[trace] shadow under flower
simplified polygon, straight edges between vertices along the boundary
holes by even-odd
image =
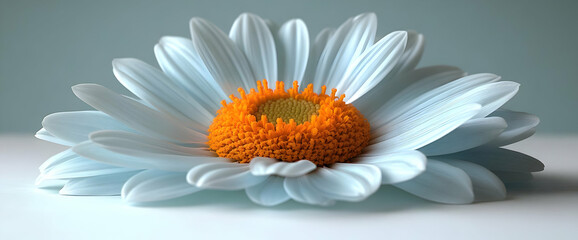
[[[59,192],[62,188],[62,186],[46,186],[42,187],[36,187],[35,190],[38,191],[45,192],[53,194],[58,194]]]
[[[334,205],[325,207],[313,206],[297,202],[290,200],[282,204],[271,207],[260,206],[250,201],[243,191],[223,191],[209,190],[203,191],[187,196],[162,202],[131,204],[133,206],[139,207],[172,208],[203,206],[217,206],[220,208],[226,208],[247,210],[268,209],[279,211],[292,211],[301,210],[332,211],[357,212],[394,212],[412,209],[430,209],[443,207],[448,205],[428,201],[414,196],[396,188],[389,186],[382,186],[378,191],[368,198],[361,202],[347,202],[339,201]],[[545,194],[549,194],[565,192],[578,192],[578,179],[575,177],[553,175],[535,174],[533,180],[506,184],[508,191],[508,197],[503,201],[511,201],[522,195]],[[477,204],[482,204],[485,202],[480,202]]]
[[[243,191],[229,191],[207,190],[179,198],[165,201],[148,203],[138,203],[130,204],[131,206],[149,208],[185,208],[205,206],[247,211],[258,210],[289,211],[311,210],[320,211],[362,212],[395,212],[419,209],[432,209],[445,207],[448,205],[428,201],[417,197],[391,186],[382,186],[378,191],[368,198],[361,202],[347,202],[339,201],[334,205],[325,207],[315,206],[304,204],[290,200],[280,205],[269,207],[261,206],[250,201]],[[578,193],[578,176],[559,175],[547,174],[534,174],[533,180],[508,183],[506,185],[509,194],[504,201],[514,201],[521,196],[536,195],[553,195],[559,193]],[[45,186],[37,190],[55,194],[60,190],[61,186]],[[476,204],[483,204],[486,202],[480,202]]]
[[[269,209],[281,211],[307,210],[314,209],[322,211],[339,211],[362,212],[388,212],[401,211],[406,209],[421,208],[433,208],[441,206],[441,205],[418,198],[396,188],[384,186],[370,197],[361,202],[345,202],[339,201],[334,205],[323,207],[304,204],[290,200],[282,204],[276,206],[268,207],[258,205],[250,201],[243,191],[217,191],[209,190],[203,191],[187,196],[171,200],[161,202],[132,204],[131,205],[139,207],[172,208],[198,206],[216,206],[230,208],[250,210],[263,209]]]
[[[574,176],[570,177],[566,175],[564,176],[560,175],[546,174],[541,174],[533,174],[534,178],[530,181],[518,182],[506,184],[508,191],[508,195],[515,196],[519,195],[538,194],[542,193],[547,194],[567,192],[573,192],[578,193],[578,176]]]

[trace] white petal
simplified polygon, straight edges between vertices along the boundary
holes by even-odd
[[[45,170],[41,172],[44,176],[43,179],[62,179],[79,178],[103,175],[117,173],[133,171],[136,169],[122,168],[88,159],[82,157],[75,154],[76,156],[70,158],[63,162],[49,167]]]
[[[213,24],[201,18],[193,18],[190,22],[192,41],[196,51],[197,51],[211,74],[227,94],[231,94],[236,93],[238,88],[242,87],[246,90],[256,86],[255,81],[260,80],[255,77],[245,56],[241,50],[237,48],[233,41],[224,33]]]
[[[405,120],[397,124],[388,124],[373,131],[373,134],[378,137],[372,140],[372,144],[365,148],[368,150],[381,149],[385,151],[408,150],[418,149],[442,137],[456,128],[474,116],[479,111],[480,106],[475,103],[450,109],[446,106],[434,106],[423,108],[426,109],[416,114],[403,114],[400,118]]]
[[[199,102],[171,80],[163,73],[159,70],[137,59],[130,59],[117,59],[113,60],[113,72],[121,84],[137,96],[154,106],[157,109],[172,116],[198,131],[205,131],[211,123],[215,113],[210,112],[202,106]]]
[[[42,124],[44,128],[53,135],[63,140],[75,143],[79,143],[88,140],[88,135],[93,132],[106,129],[132,131],[130,128],[102,112],[98,111],[79,111],[75,112],[62,112],[50,114],[43,119]]]
[[[461,97],[465,95],[475,88],[500,80],[500,77],[493,74],[477,74],[468,76],[452,81],[456,73],[448,72],[450,77],[435,77],[435,82],[428,78],[422,78],[411,85],[405,88],[368,117],[373,126],[377,127],[389,122],[393,121],[401,115],[419,111],[421,106],[439,105],[445,103],[454,102]],[[422,74],[428,71],[416,72],[416,74]],[[470,102],[456,102],[463,104],[472,103]],[[470,98],[465,100],[473,100]]]
[[[408,181],[396,184],[395,186],[410,193],[425,199],[432,201],[451,204],[464,204],[474,202],[474,194],[471,180],[467,173],[458,168],[436,160],[428,159],[427,170],[420,175]]]
[[[329,88],[335,87],[352,61],[363,53],[363,51],[374,43],[377,21],[375,14],[371,13],[366,13],[349,19],[337,29],[335,33],[327,43],[325,48],[319,60],[315,77],[313,83],[318,90],[321,85],[325,85]]]
[[[229,36],[237,46],[246,56],[255,77],[254,81],[259,80],[266,79],[270,81],[277,81],[277,55],[273,36],[264,20],[255,14],[243,13],[236,19],[231,28]]]
[[[403,54],[399,60],[392,73],[402,73],[410,71],[414,69],[417,65],[422,55],[424,50],[425,40],[423,35],[418,33],[414,31],[407,31],[408,35],[408,39],[407,42],[406,47]]]
[[[302,176],[303,177],[289,178],[285,178],[284,185],[285,190],[290,197],[294,200],[298,202],[309,204],[325,206],[333,205],[336,201],[324,195],[315,187],[311,184],[309,178]]]
[[[350,64],[338,84],[336,89],[340,89],[346,95],[347,103],[350,103],[362,96],[378,84],[394,67],[401,56],[406,45],[407,39],[407,33],[404,31],[397,31],[389,34],[373,45],[366,50]]]
[[[74,93],[82,100],[93,107],[103,112],[133,128],[145,134],[167,140],[185,142],[206,142],[206,136],[189,128],[169,117],[143,105],[134,100],[115,93],[99,85],[93,84],[81,84],[73,87]]]
[[[35,186],[39,188],[61,188],[69,181],[67,180],[60,180],[46,179],[43,174],[41,174],[36,178],[35,182]]]
[[[412,88],[422,90],[420,91],[413,91],[406,94],[423,94],[425,90],[430,90],[462,77],[466,74],[457,67],[447,66],[433,66],[422,68],[403,74],[400,76],[390,74],[382,81],[367,93],[362,96],[355,101],[354,104],[361,112],[370,116],[370,114],[375,112],[392,98],[402,91],[409,91],[404,89]],[[406,101],[412,98],[408,98],[403,100]],[[403,103],[402,101],[397,104]]]
[[[379,168],[375,166],[367,164],[347,163],[336,163],[330,167],[320,168],[316,171],[308,175],[307,175],[301,177],[307,177],[313,187],[317,189],[321,194],[331,199],[349,201],[361,201],[365,199],[375,192],[381,184],[381,172]]]
[[[284,188],[284,179],[286,178],[275,176],[270,176],[263,182],[251,187],[246,188],[246,193],[249,198],[254,202],[261,205],[266,206],[272,206],[280,204],[290,199]]]
[[[284,81],[287,85],[297,80],[300,85],[303,79],[308,62],[309,52],[309,35],[307,27],[303,21],[299,19],[295,19],[289,21],[282,25],[278,33],[279,47],[278,45],[279,57],[279,68],[280,66],[279,80]]]
[[[216,157],[216,154],[207,150],[206,147],[200,144],[196,147],[186,147],[178,145],[172,143],[141,135],[122,131],[109,131],[108,130],[95,132],[90,135],[90,140],[109,150],[123,154],[134,156],[136,157],[146,155],[150,153],[157,154],[179,155],[188,156],[199,156]]]
[[[47,180],[64,179],[77,178],[93,176],[116,173],[131,171],[134,171],[134,169],[121,168],[84,158],[73,152],[72,149],[68,149],[55,155],[46,160],[39,168],[41,175],[38,180],[41,181]]]
[[[491,116],[497,116],[503,118],[507,123],[508,127],[496,138],[487,144],[490,146],[503,146],[520,141],[531,136],[535,133],[536,128],[540,121],[538,117],[534,115],[522,112],[517,112],[504,109],[499,109],[491,114]]]
[[[439,73],[446,72],[459,72],[459,75],[454,77],[450,80],[456,79],[465,75],[462,71],[455,67],[445,66],[433,66],[420,69],[412,72],[421,58],[424,46],[424,39],[422,35],[412,31],[407,31],[407,43],[404,51],[391,71],[371,89],[353,101],[358,109],[362,112],[370,113],[374,111],[390,98],[407,86],[421,78],[430,77],[442,77],[447,78],[447,76],[439,75]],[[427,82],[435,81],[434,79]],[[421,74],[414,74],[416,73],[423,73]],[[422,74],[426,72],[428,74]]]
[[[45,172],[58,165],[71,159],[78,157],[78,155],[77,154],[73,152],[71,148],[54,155],[49,158],[43,163],[41,164],[39,168],[40,172]]]
[[[370,164],[380,168],[382,179],[382,184],[390,184],[397,183],[409,180],[422,173],[426,168],[426,157],[421,152],[413,150],[415,151],[396,152],[392,153],[376,151],[365,153],[357,158],[355,162],[362,164]]]
[[[36,138],[46,141],[62,145],[66,146],[70,146],[74,145],[74,143],[59,138],[53,135],[43,128],[41,128],[35,135]]]
[[[256,185],[265,180],[268,176],[255,176],[251,174],[248,164],[215,162],[217,163],[208,163],[196,166],[189,171],[187,175],[187,181],[194,186],[201,188],[215,189],[230,190],[235,190],[244,189],[248,187]]]
[[[533,172],[542,171],[544,168],[544,164],[538,160],[532,157],[519,152],[500,148],[480,148],[444,156],[444,158],[458,159],[475,163],[493,171],[525,172]]]
[[[166,200],[180,197],[194,193],[201,190],[187,183],[186,178],[186,172],[169,172],[153,170],[145,170],[132,177],[126,182],[122,188],[122,198],[129,202],[149,202]]]
[[[95,143],[86,141],[73,147],[73,151],[84,157],[108,164],[122,167],[138,169],[152,169],[168,171],[185,172],[197,165],[209,162],[227,162],[227,159],[214,157],[192,156],[171,155],[150,153],[137,157],[118,153],[108,150]]]
[[[317,168],[315,164],[308,160],[302,160],[294,162],[285,162],[270,158],[261,157],[257,157],[252,159],[249,165],[251,173],[257,176],[272,175],[276,175],[286,177],[296,177],[304,175],[316,169]]]
[[[220,86],[213,78],[199,55],[194,48],[191,40],[179,37],[162,37],[158,44],[154,48],[155,55],[160,66],[164,73],[170,77],[180,87],[212,113],[215,113],[221,106],[220,102],[225,99],[228,99],[228,95],[224,93]]]
[[[447,154],[463,151],[469,149],[483,145],[496,138],[507,126],[506,122],[503,118],[497,117],[489,117],[485,118],[478,118],[469,120],[448,134],[432,143],[429,144],[419,149],[420,151],[429,156]]]
[[[131,172],[103,175],[93,177],[72,179],[68,181],[59,193],[65,195],[119,195],[121,191],[123,185],[127,180],[138,172],[138,171],[134,172]]]
[[[302,89],[313,82],[316,72],[318,63],[321,55],[327,43],[331,37],[335,33],[335,29],[329,28],[325,28],[317,35],[313,43],[310,47],[309,58],[308,63],[303,81],[301,83]],[[314,90],[317,91],[322,87],[320,86],[315,86]]]
[[[472,182],[475,198],[476,201],[490,201],[501,200],[506,197],[506,189],[504,185],[500,179],[490,171],[483,167],[479,165],[470,162],[455,160],[443,159],[444,162],[459,168],[466,172],[469,176]]]
[[[488,115],[493,112],[504,104],[512,98],[517,92],[519,88],[519,84],[515,82],[505,81],[490,83],[476,88],[463,95],[459,98],[454,101],[461,102],[474,102],[482,105],[482,108],[478,114],[474,118],[484,117]]]

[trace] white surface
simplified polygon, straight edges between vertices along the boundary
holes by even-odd
[[[187,197],[159,205],[142,207],[128,206],[117,197],[78,197],[58,195],[56,189],[36,189],[33,183],[38,173],[37,168],[45,159],[63,149],[61,146],[37,140],[30,136],[0,136],[0,239],[172,239],[176,238],[197,239],[216,238],[231,239],[397,239],[401,238],[458,239],[578,239],[578,161],[577,157],[578,137],[536,136],[510,147],[540,159],[546,166],[545,171],[535,174],[533,182],[509,188],[508,200],[467,205],[447,205],[432,203],[413,197],[398,190],[384,187],[366,201],[359,203],[340,202],[332,207],[316,207],[290,202],[273,208],[261,207],[250,202],[243,192],[200,192]]]

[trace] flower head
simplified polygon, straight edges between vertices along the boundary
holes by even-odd
[[[219,110],[209,129],[208,146],[220,156],[229,158],[242,163],[248,163],[255,157],[267,157],[286,162],[293,162],[306,159],[320,166],[329,165],[340,162],[348,162],[353,158],[359,155],[370,139],[370,127],[368,122],[354,106],[343,101],[345,95],[335,96],[336,88],[329,96],[325,92],[325,85],[320,94],[314,93],[312,83],[300,94],[296,80],[293,87],[285,91],[283,82],[278,82],[275,90],[268,88],[267,81],[258,82],[258,90],[251,89],[251,93],[247,94],[240,88],[241,99],[232,96],[232,103],[227,104],[223,101],[224,107]]]
[[[137,59],[117,59],[113,61],[113,72],[120,82],[139,99],[123,96],[96,84],[82,84],[73,87],[74,94],[98,111],[65,112],[48,115],[36,137],[72,147],[48,159],[40,168],[39,185],[54,179],[67,180],[60,193],[74,195],[120,195],[129,202],[144,202],[171,199],[207,189],[244,190],[252,201],[262,205],[276,205],[291,199],[308,204],[327,205],[337,201],[361,201],[373,194],[382,184],[390,184],[423,198],[445,203],[467,203],[476,200],[495,200],[505,197],[505,188],[499,177],[542,170],[543,164],[531,157],[498,147],[530,137],[539,121],[535,116],[499,108],[517,93],[519,85],[492,74],[466,75],[456,67],[438,66],[415,69],[423,51],[423,37],[415,32],[397,31],[375,41],[377,21],[374,14],[368,13],[351,18],[336,29],[325,29],[311,43],[305,23],[298,19],[288,21],[279,27],[255,15],[243,14],[235,21],[228,36],[208,21],[194,17],[190,23],[193,38],[163,37],[154,49],[161,71]],[[507,159],[508,164],[498,163],[498,159]]]

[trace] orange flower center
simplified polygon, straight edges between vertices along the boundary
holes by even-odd
[[[321,94],[314,93],[312,83],[300,93],[296,80],[292,88],[285,90],[283,82],[276,82],[276,90],[270,89],[266,80],[257,82],[258,90],[250,89],[249,95],[242,89],[238,89],[241,98],[230,95],[232,102],[221,101],[223,106],[218,112],[209,129],[208,144],[211,150],[215,151],[219,156],[229,158],[241,163],[249,163],[253,157],[268,157],[287,162],[291,162],[306,159],[320,166],[341,162],[347,162],[354,157],[360,154],[363,148],[368,144],[370,137],[370,124],[354,106],[343,101],[345,95],[336,96],[336,89],[332,89],[331,94],[326,94],[326,86],[322,86]]]

